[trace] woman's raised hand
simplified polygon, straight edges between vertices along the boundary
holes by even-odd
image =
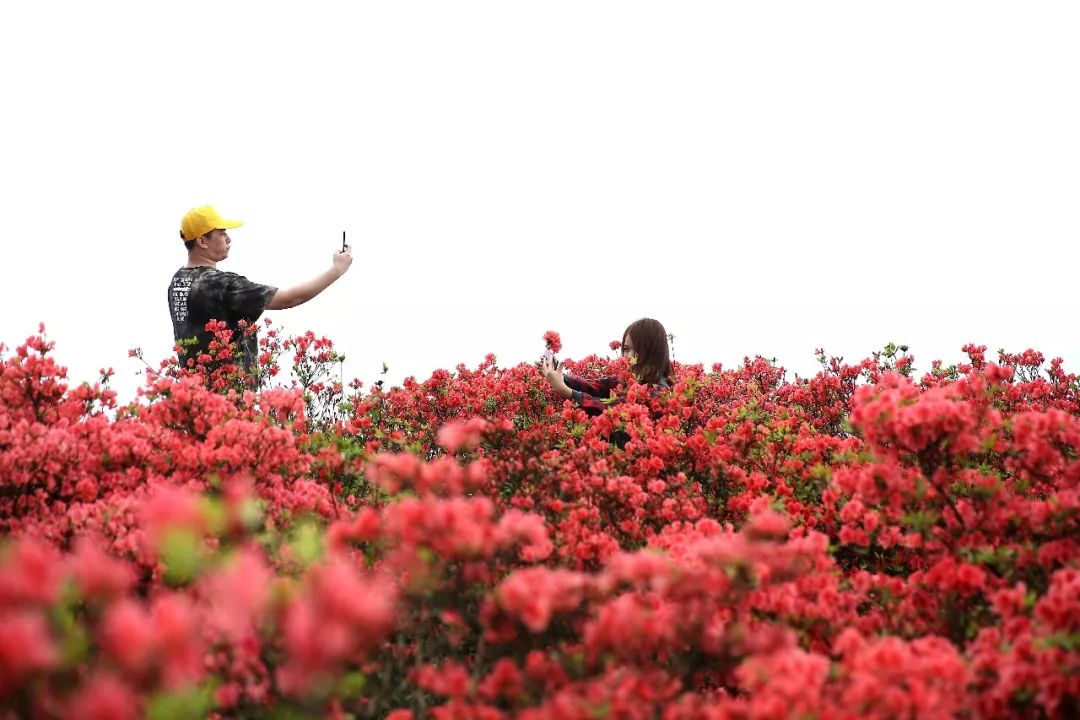
[[[561,370],[559,361],[550,353],[547,353],[538,361],[537,366],[548,383],[557,394],[564,398],[571,397],[571,390],[566,384]]]
[[[554,386],[557,381],[561,380],[561,373],[559,369],[559,362],[549,353],[545,353],[538,362],[537,366],[548,382]]]

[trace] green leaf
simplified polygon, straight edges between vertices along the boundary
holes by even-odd
[[[938,521],[940,516],[937,512],[922,510],[904,515],[901,519],[902,524],[916,531],[924,534],[930,530]]]
[[[67,665],[76,665],[89,658],[91,646],[89,635],[85,629],[81,626],[75,626],[66,632],[63,641],[61,652],[64,664]]]
[[[602,701],[592,706],[592,707],[589,711],[589,717],[598,720],[603,720],[608,717],[611,713],[612,706],[610,701]]]
[[[202,568],[204,560],[200,539],[196,533],[189,529],[171,529],[165,534],[159,549],[159,556],[166,569],[164,576],[166,583],[173,586],[184,585],[195,579]]]
[[[224,531],[227,525],[227,514],[221,502],[209,497],[204,497],[200,499],[200,511],[205,521],[208,532],[214,535],[219,535]],[[211,478],[217,478],[212,475]]]
[[[297,558],[306,566],[321,558],[323,551],[322,534],[320,529],[314,522],[304,522],[297,530],[292,545],[293,550]]]
[[[249,531],[261,527],[263,521],[264,513],[261,503],[257,499],[248,498],[241,504],[239,516],[242,523]]]
[[[171,692],[159,693],[151,697],[147,707],[147,713],[146,717],[150,720],[200,720],[208,715],[214,704],[213,697],[214,688],[210,683],[202,686]]]
[[[338,695],[342,697],[352,699],[361,697],[366,686],[367,682],[366,675],[360,672],[353,672],[344,676],[340,681],[338,685]]]
[[[306,720],[309,716],[292,707],[284,705],[280,705],[271,710],[269,717],[273,720]]]
[[[80,604],[79,595],[73,584],[69,582],[65,586],[62,599],[52,610],[52,619],[55,626],[62,635],[61,648],[61,654],[65,664],[72,665],[79,663],[88,657],[91,645],[89,636],[85,628],[79,623],[75,612],[76,606]]]
[[[1059,648],[1067,652],[1073,652],[1080,648],[1080,632],[1069,633],[1062,631],[1046,637],[1040,638],[1035,641],[1035,647],[1042,649]]]

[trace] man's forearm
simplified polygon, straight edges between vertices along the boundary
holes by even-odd
[[[295,307],[307,302],[322,292],[344,274],[334,268],[332,268],[307,281],[287,289],[280,289],[271,300],[267,307],[270,310],[277,310]]]

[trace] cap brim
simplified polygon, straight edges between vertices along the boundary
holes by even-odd
[[[244,225],[244,221],[238,220],[222,220],[218,227],[221,229],[232,229],[237,228]]]

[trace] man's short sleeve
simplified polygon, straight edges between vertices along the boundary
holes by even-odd
[[[233,315],[235,321],[244,320],[251,322],[257,321],[277,291],[276,287],[252,282],[245,277],[238,275],[233,275],[226,287],[223,300]]]

